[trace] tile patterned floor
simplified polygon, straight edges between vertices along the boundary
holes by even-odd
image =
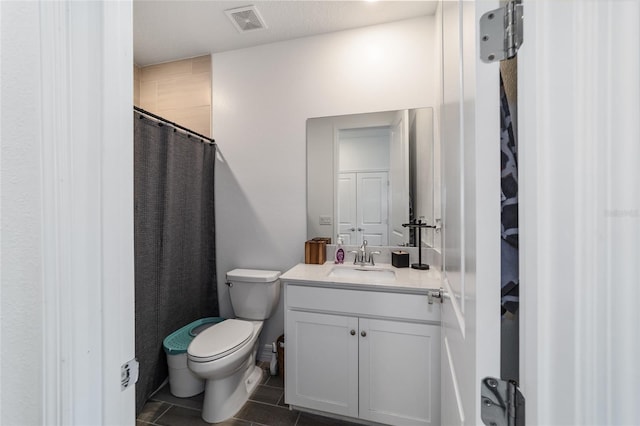
[[[270,376],[267,371],[263,383],[259,385],[248,401],[233,418],[221,423],[215,424],[221,426],[360,426],[353,423],[291,410],[284,402],[284,387],[283,380],[277,376]],[[202,419],[200,414],[203,400],[203,394],[190,398],[177,398],[170,394],[168,385],[165,386],[146,403],[136,422],[136,426],[202,426],[211,425]]]

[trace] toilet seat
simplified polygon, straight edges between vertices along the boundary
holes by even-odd
[[[252,322],[234,319],[229,319],[212,326],[203,331],[196,336],[189,346],[187,352],[189,359],[194,362],[209,362],[226,356],[235,351],[249,340],[251,339],[254,328]]]

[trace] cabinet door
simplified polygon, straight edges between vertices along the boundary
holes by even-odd
[[[358,417],[358,318],[294,311],[288,311],[286,327],[285,386],[285,403],[337,414]]]
[[[359,418],[398,426],[415,425],[438,425],[440,421],[440,351],[440,326],[386,320],[360,319],[359,405]]]

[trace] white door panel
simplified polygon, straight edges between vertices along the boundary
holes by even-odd
[[[486,376],[499,377],[500,285],[500,157],[498,64],[481,64],[476,47],[478,31],[476,25],[484,11],[498,7],[498,1],[477,2],[442,2],[443,56],[443,102],[441,110],[441,130],[443,173],[443,188],[444,286],[450,297],[445,299],[442,309],[442,423],[449,425],[473,425],[482,424],[480,416],[480,379]]]
[[[357,188],[356,173],[341,173],[338,175],[337,190],[337,201],[336,199],[338,237],[341,238],[345,245],[357,244]]]
[[[360,245],[364,239],[373,246],[388,245],[388,172],[345,172],[338,175],[337,190],[337,201],[338,235],[345,245]]]
[[[524,1],[525,40],[518,55],[519,139],[521,316],[520,381],[527,402],[525,423],[553,425],[568,424],[627,425],[638,424],[640,417],[640,375],[637,363],[640,350],[639,267],[640,239],[640,119],[640,1],[606,1],[588,2],[576,1]]]
[[[360,232],[358,244],[362,243],[362,240],[367,240],[370,245],[387,245],[388,237],[388,174],[385,172],[367,172],[365,173],[357,173],[357,228]]]

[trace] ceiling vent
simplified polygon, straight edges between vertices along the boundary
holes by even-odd
[[[227,10],[225,12],[235,27],[240,33],[266,29],[267,27],[255,6],[248,6],[244,7]]]

